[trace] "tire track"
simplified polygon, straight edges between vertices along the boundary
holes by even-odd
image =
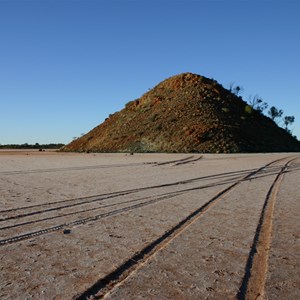
[[[164,162],[143,162],[131,163],[121,164],[99,165],[88,166],[78,167],[56,168],[39,169],[35,169],[23,171],[22,170],[16,171],[4,171],[0,172],[0,175],[22,175],[38,173],[58,172],[71,171],[91,170],[95,169],[112,168],[128,167],[135,166],[145,165],[149,164],[155,166],[159,166],[163,165],[180,163],[181,162],[192,159],[195,156],[191,156],[181,159],[168,161]]]
[[[131,210],[145,206],[167,199],[174,197],[184,192],[191,191],[196,189],[200,189],[202,187],[195,187],[179,191],[171,192],[166,195],[161,195],[151,200],[137,204],[131,205],[127,207],[100,214],[85,218],[79,220],[61,224],[43,229],[27,233],[21,234],[17,236],[10,237],[0,240],[0,246],[24,240],[35,236],[57,231],[66,227],[74,226],[84,224],[88,222],[96,221],[101,218],[106,217],[117,214],[123,213],[127,211]],[[230,187],[230,190],[239,183],[244,180],[249,179],[269,166],[279,161],[280,160],[278,160],[271,162],[260,168],[250,172],[245,176],[236,180]],[[41,213],[38,211],[16,216],[16,218],[20,218],[26,216]],[[170,184],[166,184],[157,186],[156,187],[174,186],[174,182]],[[149,188],[143,188],[139,189],[135,189],[134,192],[144,190]],[[8,229],[10,226],[4,226],[3,229]],[[124,194],[118,194],[117,196],[124,196]],[[186,180],[185,182],[191,182],[191,180]],[[99,201],[99,199],[94,199],[93,201]],[[57,208],[51,208],[51,211],[55,209]],[[49,219],[51,218],[45,218],[45,220]],[[182,184],[182,181],[178,182]],[[46,210],[42,211],[45,212]]]
[[[154,203],[162,200],[171,198],[177,196],[175,195],[170,195],[162,197],[156,198],[145,203],[136,204],[131,206],[104,213],[97,215],[74,221],[67,223],[65,223],[48,228],[28,233],[23,234],[5,239],[1,240],[0,241],[0,246],[17,242],[45,234],[60,230],[68,227],[68,228],[79,225],[82,225],[88,222],[96,221],[102,218],[111,216],[129,211],[133,209],[139,208],[147,205],[154,204]]]
[[[24,175],[36,173],[41,173],[56,172],[73,171],[90,170],[94,169],[111,168],[129,167],[132,166],[144,165],[145,163],[141,162],[143,163],[137,163],[121,164],[101,165],[88,166],[80,167],[57,168],[41,169],[37,169],[22,171],[6,171],[0,172],[0,175]]]
[[[165,200],[167,198],[160,198],[167,196],[177,196],[189,192],[202,189],[219,186],[231,183],[238,178],[231,178],[226,180],[201,186],[184,189],[174,192],[168,192],[154,196],[149,196],[136,199],[123,201],[111,204],[103,205],[95,208],[91,208],[83,210],[72,212],[60,215],[45,218],[16,224],[2,227],[0,227],[0,231],[18,227],[26,225],[33,224],[55,219],[91,211],[95,211],[99,209],[132,203],[149,199],[156,197],[159,201]],[[27,215],[18,216],[19,218],[29,216],[34,214],[25,214]],[[139,204],[143,204],[146,206],[149,202],[147,201]],[[114,197],[123,196],[126,194],[122,194]],[[111,198],[105,198],[104,201]],[[10,219],[17,219],[12,217]],[[149,201],[152,202],[152,200]]]
[[[0,219],[0,223],[6,221],[19,219],[39,214],[49,213],[49,212],[62,210],[66,208],[71,208],[95,202],[102,202],[114,198],[140,192],[145,190],[152,189],[157,189],[163,187],[167,187],[182,184],[186,184],[200,180],[198,179],[190,179],[183,181],[162,185],[157,186],[153,186],[137,189],[124,191],[105,194],[101,197],[97,196],[93,196],[85,198],[70,199],[61,201],[62,202],[76,201],[85,200],[80,202],[51,208],[24,213],[3,218]],[[112,205],[102,206],[96,208],[80,210],[67,214],[61,214],[58,216],[50,217],[35,221],[22,223],[16,225],[10,226],[1,227],[0,230],[16,227],[21,225],[40,222],[44,220],[48,220],[70,215],[82,213],[104,207],[110,206],[114,206],[115,204]],[[229,177],[227,174],[228,179],[223,182],[222,181],[211,184],[185,189],[180,190],[180,192],[185,192],[207,188],[214,186],[221,185],[228,183],[240,177],[234,174],[234,171]],[[6,210],[1,212],[14,212],[18,210],[31,208],[43,206],[49,204],[40,204],[42,205],[24,207],[12,210]],[[119,202],[116,204],[122,204],[135,201],[147,199],[148,197],[144,198],[141,198],[137,200],[134,200]],[[217,177],[222,178],[226,176],[214,176],[215,179]],[[159,194],[158,196],[161,196],[170,193]]]
[[[175,166],[177,166],[190,163],[195,162],[203,158],[202,154],[201,156],[197,157],[198,158],[193,158],[193,157],[190,159],[183,161],[175,163]]]
[[[120,191],[110,193],[106,193],[87,197],[74,198],[70,199],[62,200],[27,206],[4,210],[1,210],[0,213],[7,213],[19,211],[29,209],[42,207],[55,204],[68,203],[70,202],[83,201],[82,203],[89,203],[84,201],[103,200],[101,199],[96,199],[96,198],[116,196],[125,195],[131,193],[135,193],[148,190],[174,186],[178,185],[182,185],[198,181],[210,179],[215,178],[220,178],[230,176],[238,175],[242,175],[250,171],[253,171],[255,169],[247,170],[222,173],[207,176],[192,178],[188,179],[165,184],[149,186],[140,188],[131,189]],[[44,212],[46,210],[41,210],[40,213]],[[58,210],[61,207],[57,207]],[[0,223],[1,221],[4,219],[0,219]],[[68,206],[71,207],[72,205]]]
[[[20,211],[28,209],[36,208],[58,204],[67,203],[71,202],[82,201],[83,204],[88,203],[87,201],[102,200],[102,197],[120,196],[125,195],[131,193],[135,193],[148,190],[174,186],[181,185],[203,180],[214,179],[238,175],[243,175],[255,170],[256,169],[249,169],[247,170],[235,171],[231,172],[227,172],[216,174],[205,176],[192,178],[175,182],[158,185],[148,186],[140,188],[131,189],[120,191],[95,195],[86,197],[82,197],[69,199],[55,201],[44,203],[26,206],[9,209],[4,210],[0,210],[0,214]],[[47,210],[40,210],[39,213],[42,213]],[[273,167],[275,171],[278,167]],[[270,166],[268,170],[272,170]],[[101,199],[95,199],[100,197]],[[0,219],[0,223],[1,221],[4,219]],[[58,209],[62,207],[57,207]],[[68,206],[71,207],[72,205]]]
[[[36,220],[19,223],[2,227],[0,227],[0,231],[14,228],[31,224],[41,223],[42,222],[74,215],[88,212],[115,206],[120,205],[146,200],[155,196],[148,196],[140,198],[122,201],[116,203],[104,205],[100,205],[100,206],[87,209],[79,210],[77,211],[44,218]],[[181,194],[193,191],[219,186],[232,183],[235,180],[241,178],[238,176],[234,176],[236,177],[231,177],[222,181],[215,182],[208,184],[200,186],[183,189],[175,192],[168,192],[156,195],[155,197],[162,197],[168,195]],[[20,219],[24,217],[31,216],[41,212],[34,212],[15,216],[0,220],[0,222],[9,220]],[[110,197],[105,197],[107,198],[92,200],[94,201],[101,202],[109,199],[127,195],[131,193],[122,193],[120,194],[116,194]],[[267,175],[256,176],[255,178],[249,179],[252,180],[267,176],[273,175],[269,170]],[[43,210],[42,213],[46,213],[50,211],[55,210],[55,208],[47,210]],[[145,205],[148,204],[144,201]],[[82,202],[77,205],[83,204]],[[69,207],[75,207],[74,206],[67,206]]]
[[[251,248],[245,268],[245,272],[239,291],[236,298],[240,300],[249,299],[257,299],[259,298],[264,299],[264,290],[268,265],[269,253],[271,244],[272,224],[275,203],[278,192],[285,173],[293,161],[298,158],[294,158],[290,160],[282,167],[271,186],[267,194],[261,213]]]
[[[195,210],[165,233],[142,249],[142,250],[126,261],[109,274],[99,280],[92,286],[80,295],[74,297],[78,300],[88,299],[91,297],[98,299],[102,298],[110,292],[115,287],[121,284],[134,272],[139,269],[153,257],[158,252],[164,248],[187,228],[196,221],[204,214],[221,200],[229,193],[241,182],[249,179],[267,167],[282,160],[277,160],[265,165],[258,169],[237,180],[228,187],[222,190],[218,193],[202,206]]]
[[[156,163],[154,166],[160,166],[170,164],[174,164],[188,160],[192,159],[193,158],[195,157],[193,156],[188,156],[188,157],[178,160],[167,161],[165,162]]]

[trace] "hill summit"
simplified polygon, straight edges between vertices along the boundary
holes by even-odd
[[[111,115],[101,124],[83,136],[73,141],[61,150],[66,151],[117,152],[195,152],[218,153],[300,151],[300,143],[283,129],[277,126],[275,122],[251,107],[239,97],[224,88],[214,80],[190,73],[184,73],[169,78],[163,81],[139,98],[126,104],[125,108]]]

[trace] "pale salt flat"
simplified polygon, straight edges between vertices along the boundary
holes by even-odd
[[[264,276],[262,288],[258,286],[261,299],[299,299],[299,293],[299,201],[300,155],[296,153],[266,154],[124,154],[63,153],[28,151],[0,151],[0,233],[1,237],[0,252],[1,267],[0,284],[0,299],[79,299],[103,297],[117,299],[230,299],[247,297],[247,269],[251,269],[248,262],[254,239],[268,194],[275,182],[278,190],[274,190],[270,249],[267,253],[267,268],[263,269]],[[292,160],[281,175],[280,183],[276,181],[285,164]]]

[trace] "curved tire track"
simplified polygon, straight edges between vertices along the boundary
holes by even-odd
[[[236,298],[240,300],[249,299],[257,299],[261,297],[264,299],[264,289],[268,264],[268,260],[271,243],[272,226],[272,222],[274,211],[274,206],[279,189],[285,173],[292,162],[298,158],[295,158],[288,161],[281,169],[270,188],[267,194],[261,213],[251,248],[245,268],[245,273],[239,291]]]
[[[180,193],[197,189],[197,188],[192,188],[160,195],[155,197],[148,201],[128,206],[124,208],[117,209],[112,211],[88,217],[67,223],[63,223],[58,225],[27,233],[21,234],[17,236],[10,237],[0,240],[0,246],[28,239],[32,237],[41,235],[53,232],[68,227],[85,224],[85,223],[90,222],[96,221],[102,218],[122,213],[131,210],[145,206],[164,200],[172,198],[180,194]],[[232,184],[231,183],[230,187],[223,190],[220,195],[218,194],[216,200],[214,196],[214,198],[208,202],[203,206],[209,205],[213,202],[216,202],[217,198],[224,194],[227,190],[227,189],[231,190],[232,189],[243,180],[251,179],[251,177],[262,171],[273,164],[277,163],[283,159],[270,162],[262,167],[249,172],[246,176],[240,177]],[[198,179],[189,179],[191,180],[180,181],[173,183],[130,190],[126,192],[115,194],[113,193],[110,198],[119,196],[123,196],[127,194],[135,192],[154,188],[158,188],[192,182]],[[84,204],[83,203],[79,203],[56,208],[51,208],[47,210],[33,212],[19,215],[3,220],[1,221],[5,221],[9,219],[14,219],[55,210],[67,207]],[[94,200],[89,200],[89,202],[100,201],[105,199],[92,199]],[[12,228],[16,226],[4,226],[3,229]],[[202,207],[196,214],[200,213],[204,209]],[[46,220],[51,218],[45,218]],[[199,190],[201,187],[198,187]]]
[[[229,193],[241,182],[245,180],[251,179],[251,177],[262,171],[267,167],[279,161],[278,159],[250,173],[236,181],[228,187],[218,193],[206,203],[194,211],[174,226],[164,234],[149,244],[139,252],[118,267],[111,273],[100,279],[92,286],[83,293],[75,298],[79,300],[88,299],[91,297],[103,298],[110,290],[119,285],[131,274],[140,268],[158,252],[165,247],[193,223],[199,219],[205,213],[220,201],[221,201],[223,197]]]

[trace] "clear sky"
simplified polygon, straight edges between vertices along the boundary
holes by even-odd
[[[161,81],[178,73],[191,72],[215,79],[227,89],[232,81],[244,88],[243,99],[248,100],[249,95],[257,94],[268,103],[284,110],[285,115],[294,115],[296,120],[292,128],[294,134],[300,137],[300,1],[296,0],[239,0],[199,1],[179,0],[109,0],[105,1],[73,0],[66,1],[60,0],[0,0],[0,144],[17,143],[66,143],[97,126],[110,114],[122,109],[128,101],[138,98]]]

